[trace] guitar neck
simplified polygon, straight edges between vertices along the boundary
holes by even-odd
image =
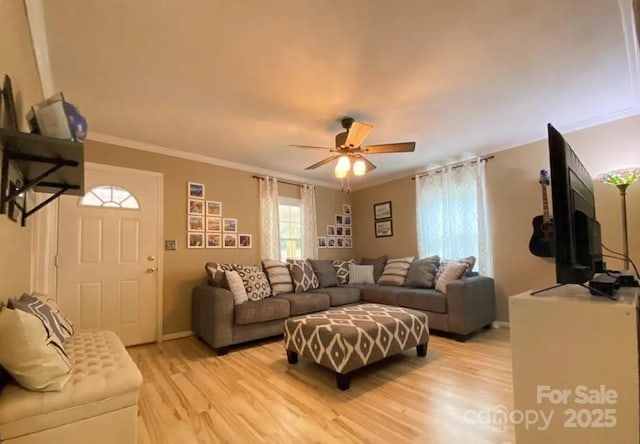
[[[550,216],[548,203],[547,192],[547,185],[543,184],[541,184],[541,189],[543,205],[543,222],[545,223],[550,222]]]

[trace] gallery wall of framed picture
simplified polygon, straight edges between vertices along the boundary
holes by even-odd
[[[252,248],[252,235],[239,233],[239,223],[237,218],[223,216],[223,203],[216,200],[206,200],[205,184],[194,182],[188,182],[187,205],[187,248],[191,249],[208,248]]]
[[[342,213],[335,214],[333,224],[326,226],[326,231],[321,230],[319,226],[318,248],[353,248],[353,229],[352,210],[350,204],[342,204]]]

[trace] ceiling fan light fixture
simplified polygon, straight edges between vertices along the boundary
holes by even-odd
[[[351,167],[351,162],[348,155],[343,155],[338,158],[337,166],[342,172],[343,170],[345,174],[350,171]]]
[[[358,159],[354,162],[353,167],[353,174],[356,176],[361,176],[365,175],[366,171],[366,165],[363,159]]]
[[[347,175],[347,173],[348,171],[341,168],[340,167],[340,163],[338,162],[335,167],[334,172],[335,177],[339,179],[345,178]]]

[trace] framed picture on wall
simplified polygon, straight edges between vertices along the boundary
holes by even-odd
[[[252,248],[252,235],[250,234],[239,234],[238,237],[238,248]]]
[[[206,204],[206,210],[207,216],[218,216],[218,217],[222,215],[222,203],[217,201],[207,201]]]
[[[336,248],[343,248],[344,246],[344,238],[340,237],[337,237],[336,240]]]
[[[343,204],[343,213],[346,214],[351,214],[351,205],[349,204]]]
[[[335,248],[336,238],[331,236],[332,237],[327,237],[327,243],[326,248]]]
[[[318,237],[318,248],[325,248],[327,247],[326,242],[327,241],[326,237]]]
[[[207,233],[206,238],[206,248],[222,248],[222,234],[220,233]]]
[[[344,214],[343,217],[343,225],[346,226],[351,226],[352,224],[351,215],[347,214]]]
[[[386,202],[378,203],[374,204],[374,216],[375,220],[387,219],[392,217],[392,204],[390,200]]]
[[[352,238],[345,238],[344,241],[344,248],[352,248]]]
[[[375,223],[375,235],[377,238],[382,237],[389,237],[393,236],[393,230],[392,219],[377,221]]]
[[[190,248],[204,248],[205,242],[204,233],[202,233],[188,232],[187,237],[187,247]]]
[[[199,215],[203,215],[205,214],[204,209],[204,201],[195,199],[188,199],[188,214]]]
[[[235,218],[223,218],[223,231],[227,233],[236,233],[237,231],[237,219]]]
[[[327,236],[335,236],[336,232],[336,227],[333,225],[328,225],[327,228]]]
[[[336,214],[335,217],[335,223],[336,227],[339,226],[343,225],[343,215],[341,214]]]
[[[338,236],[343,236],[343,233],[344,227],[340,226],[337,226],[335,230],[335,235]]]
[[[346,237],[352,237],[352,227],[344,227],[343,234]]]
[[[192,182],[188,182],[188,198],[204,199],[205,193],[205,188],[204,184]]]
[[[206,219],[206,231],[211,232],[221,232],[222,230],[222,221],[221,217],[211,217],[207,216]]]
[[[204,218],[203,216],[199,216],[189,215],[188,218],[188,231],[203,231],[205,230],[204,223]]]
[[[237,235],[235,234],[231,234],[225,233],[223,236],[223,248],[237,248]]]

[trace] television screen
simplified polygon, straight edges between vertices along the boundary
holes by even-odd
[[[596,219],[592,178],[580,160],[561,134],[549,123],[548,129],[550,165],[554,230],[556,273],[557,282],[561,284],[581,284],[591,279],[594,275],[597,266],[602,260],[600,233],[600,226]]]

